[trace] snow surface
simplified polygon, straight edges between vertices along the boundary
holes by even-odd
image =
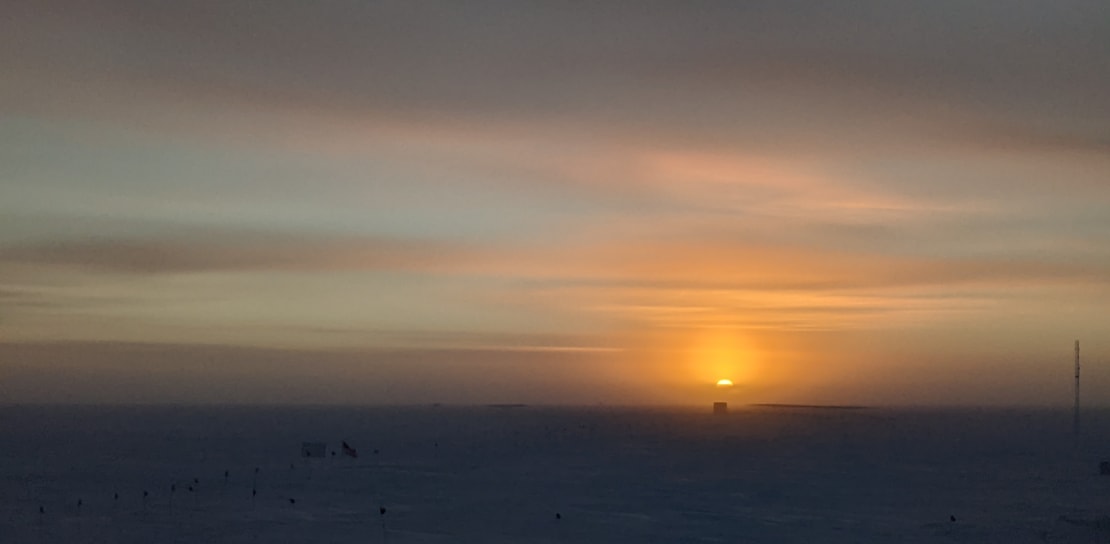
[[[1083,439],[1075,446],[1069,411],[748,408],[716,418],[704,410],[580,408],[29,407],[0,407],[0,543],[184,542],[489,543],[631,542],[1107,542],[1110,538],[1110,476],[1099,476],[1099,462],[1110,457],[1110,412],[1086,413]],[[323,441],[336,451],[343,439],[359,450],[360,458],[299,459],[301,441]]]

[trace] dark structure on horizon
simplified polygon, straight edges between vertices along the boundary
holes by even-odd
[[[728,411],[727,402],[713,402],[713,414],[717,416],[727,415]]]

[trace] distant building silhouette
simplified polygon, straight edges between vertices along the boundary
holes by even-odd
[[[727,402],[714,402],[713,407],[713,414],[718,416],[723,415],[727,415],[728,411]]]

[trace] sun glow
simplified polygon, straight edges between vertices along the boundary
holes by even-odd
[[[717,330],[704,332],[693,338],[687,360],[690,370],[687,378],[703,384],[712,383],[721,388],[732,386],[736,383],[748,383],[752,378],[750,364],[751,353],[746,340],[733,332]]]

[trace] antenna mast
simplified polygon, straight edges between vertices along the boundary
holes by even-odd
[[[1079,433],[1080,409],[1080,350],[1079,341],[1075,340],[1075,378],[1073,427],[1073,431],[1077,438]]]

